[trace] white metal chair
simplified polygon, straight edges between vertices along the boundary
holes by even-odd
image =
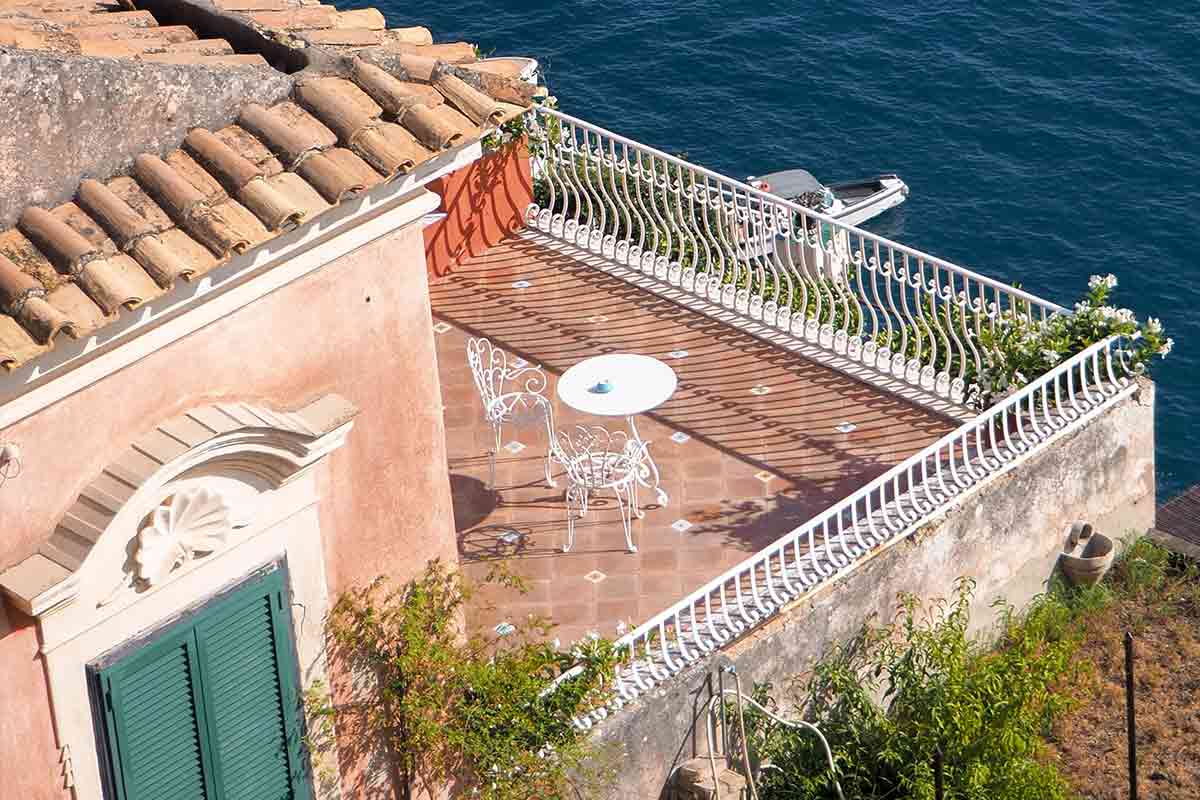
[[[553,413],[550,401],[542,394],[547,386],[547,379],[541,368],[535,365],[509,366],[507,353],[496,347],[487,338],[471,338],[467,344],[468,360],[484,411],[484,417],[492,426],[494,434],[494,446],[489,452],[490,481],[487,488],[494,489],[496,481],[496,456],[502,444],[502,429],[505,424],[518,429],[538,424],[545,428],[548,444],[545,459],[545,479],[548,486],[556,486],[551,469],[551,454],[553,447]]]
[[[562,552],[569,552],[574,545],[576,517],[581,518],[588,512],[590,496],[600,490],[611,489],[616,497],[621,516],[628,552],[638,552],[632,540],[632,517],[641,516],[637,493],[638,477],[647,456],[646,443],[630,437],[625,431],[611,431],[599,426],[578,426],[572,431],[559,431],[552,444],[553,456],[564,466],[568,482],[566,494],[568,538]]]

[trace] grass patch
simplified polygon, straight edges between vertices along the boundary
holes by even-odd
[[[1057,688],[1071,699],[1071,709],[1055,722],[1048,735],[1047,757],[1078,796],[1095,800],[1125,800],[1129,794],[1126,753],[1123,634],[1128,629],[1136,639],[1135,680],[1138,729],[1139,784],[1142,796],[1165,800],[1200,797],[1200,572],[1196,564],[1144,539],[1133,543],[1097,593],[1097,608],[1078,619],[1082,635],[1075,659],[1091,665],[1087,680]]]

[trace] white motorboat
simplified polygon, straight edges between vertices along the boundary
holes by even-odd
[[[754,187],[823,213],[849,225],[856,226],[904,202],[909,192],[907,185],[896,174],[884,174],[868,179],[823,185],[810,173],[800,168],[747,178],[747,183]]]

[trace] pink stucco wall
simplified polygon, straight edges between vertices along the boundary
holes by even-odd
[[[32,553],[89,480],[138,436],[174,414],[219,400],[252,400],[285,410],[298,407],[320,395],[337,391],[361,409],[347,445],[330,456],[321,476],[321,518],[331,594],[384,573],[402,581],[419,571],[430,557],[457,560],[422,234],[415,225],[373,242],[5,430],[5,438],[19,443],[25,456],[22,476],[5,487],[0,503],[0,571]],[[59,800],[56,748],[47,738],[51,723],[33,626],[11,623],[15,612],[8,610],[9,624],[0,626],[0,798]]]

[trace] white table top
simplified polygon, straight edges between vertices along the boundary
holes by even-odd
[[[586,359],[566,370],[557,384],[557,394],[566,405],[586,413],[601,416],[632,416],[655,408],[670,398],[677,386],[677,376],[670,366],[659,360],[648,356],[633,354],[607,354]],[[595,390],[598,385],[605,382],[611,385],[611,390],[606,393]]]

